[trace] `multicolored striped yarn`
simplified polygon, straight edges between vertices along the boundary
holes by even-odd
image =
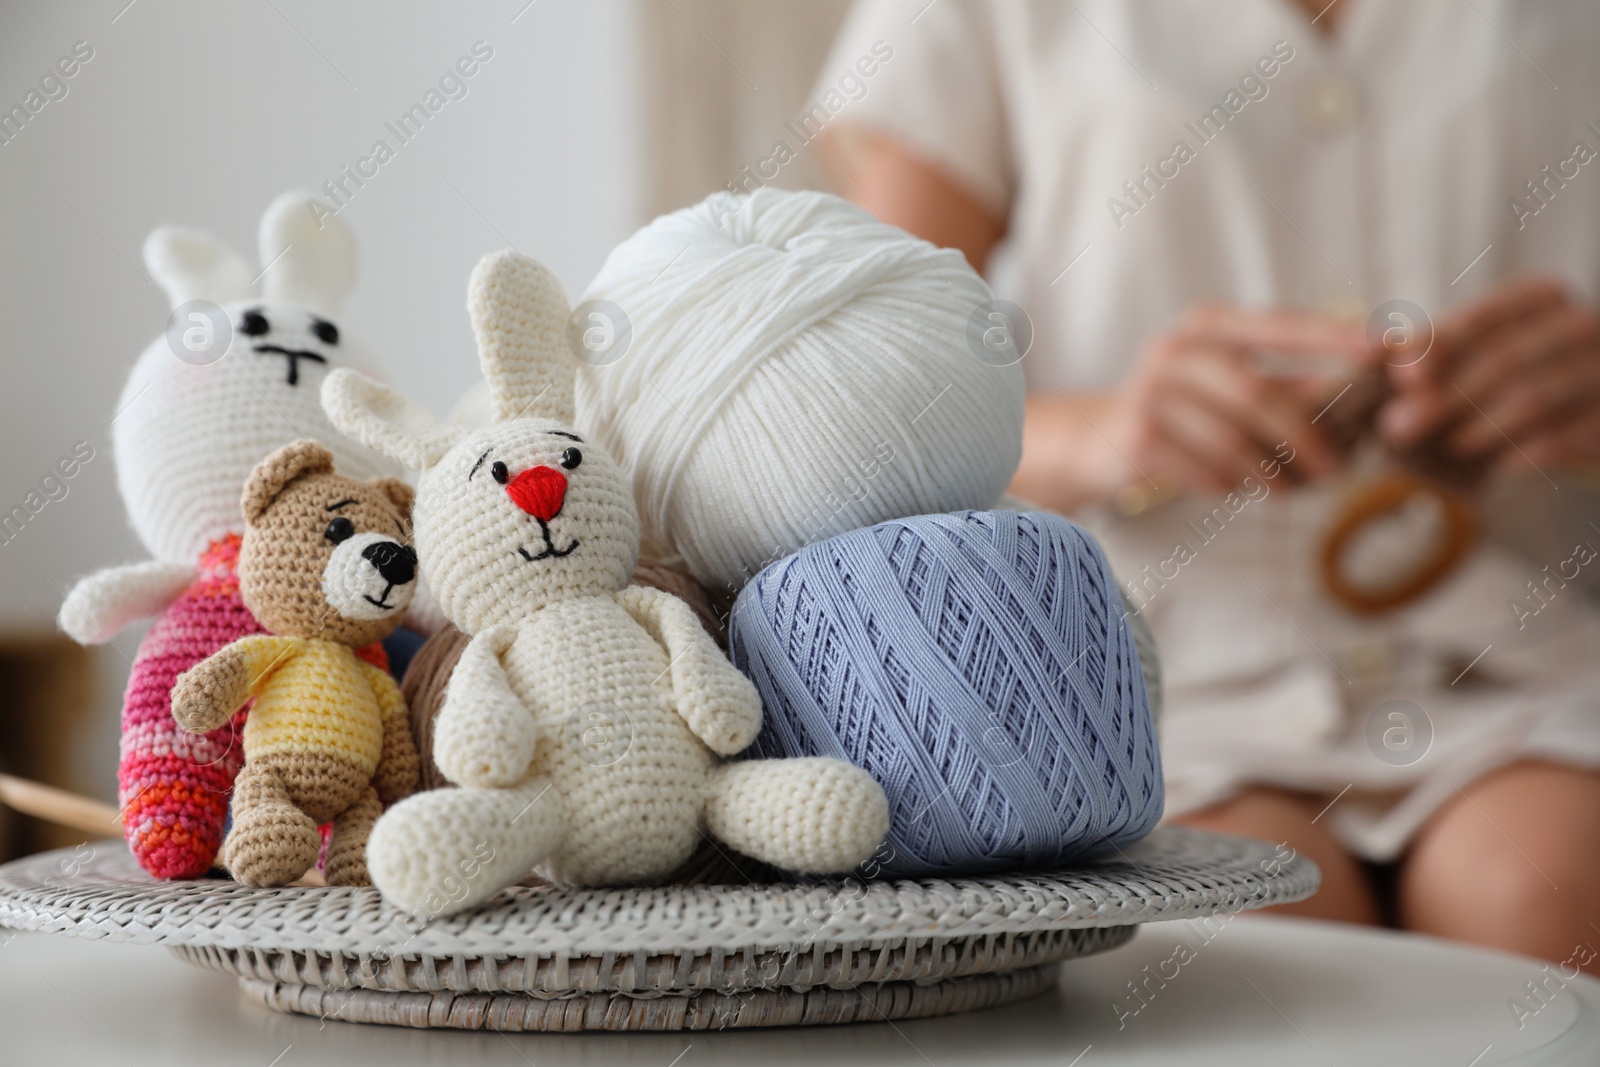
[[[177,676],[241,636],[265,633],[241,601],[236,569],[241,537],[232,533],[210,544],[200,559],[201,576],[172,603],[148,631],[135,660],[124,699],[118,793],[126,838],[139,865],[157,878],[193,878],[207,873],[221,844],[233,782],[244,761],[238,734],[249,706],[228,723],[204,735],[191,735],[178,726],[171,715],[170,693]]]
[[[240,637],[266,633],[242,602],[236,570],[241,537],[231,534],[210,544],[200,558],[201,576],[169,606],[148,632],[134,662],[124,700],[119,778],[119,801],[126,838],[138,863],[153,876],[168,879],[201,877],[210,869],[222,842],[233,782],[244,762],[240,737],[249,704],[225,725],[201,736],[182,731],[171,715],[170,693],[177,676]],[[382,646],[372,645],[358,653],[370,663],[387,668]]]

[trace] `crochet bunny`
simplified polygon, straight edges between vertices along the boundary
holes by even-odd
[[[384,813],[368,844],[373,882],[394,904],[441,914],[477,903],[537,868],[554,882],[587,885],[647,882],[671,872],[693,852],[704,828],[744,853],[789,870],[837,873],[867,860],[888,829],[884,792],[864,771],[832,758],[720,763],[749,745],[762,725],[759,699],[751,683],[730,665],[685,602],[653,588],[627,585],[639,548],[639,523],[627,479],[608,454],[571,429],[575,361],[563,337],[570,307],[558,281],[544,267],[510,250],[485,257],[472,274],[468,304],[492,398],[494,422],[477,431],[443,423],[410,401],[349,371],[335,371],[324,384],[324,404],[335,426],[422,472],[413,516],[421,568],[447,618],[472,638],[450,680],[434,729],[434,757],[445,777],[463,787],[417,794]]]
[[[255,467],[241,498],[246,523],[237,570],[244,603],[271,634],[241,637],[179,676],[172,690],[172,717],[187,731],[206,732],[228,721],[247,699],[255,702],[241,738],[245,764],[236,781],[232,801],[233,824],[224,845],[224,863],[239,882],[255,886],[281,886],[300,876],[316,862],[321,846],[318,825],[332,822],[325,872],[329,885],[369,885],[365,856],[366,839],[382,805],[407,795],[417,782],[418,762],[400,689],[386,670],[358,659],[352,649],[378,641],[397,626],[415,588],[416,558],[404,526],[414,496],[410,487],[391,476],[360,483],[334,472],[332,454],[316,441],[298,440],[276,451]]]
[[[233,721],[197,737],[179,730],[170,713],[169,694],[177,675],[237,638],[263,632],[240,599],[235,568],[244,523],[239,496],[254,465],[271,451],[307,433],[325,441],[343,472],[363,478],[399,469],[336,432],[320,407],[319,388],[330,365],[346,362],[371,365],[365,348],[335,325],[340,303],[355,281],[354,240],[342,222],[330,217],[318,227],[304,193],[285,193],[271,204],[260,223],[262,299],[252,299],[252,267],[204,232],[168,227],[157,228],[144,243],[145,264],[176,310],[193,300],[220,304],[232,326],[231,344],[211,363],[211,352],[180,359],[166,337],[157,338],[138,358],[122,394],[111,430],[119,487],[134,528],[153,559],[93,573],[71,589],[57,619],[62,629],[81,644],[106,642],[132,620],[160,616],[139,647],[124,699],[119,788],[126,837],[139,864],[158,878],[198,877],[210,869],[220,844],[231,786],[242,762]],[[365,653],[381,665],[382,648]],[[182,317],[182,328],[201,321]]]

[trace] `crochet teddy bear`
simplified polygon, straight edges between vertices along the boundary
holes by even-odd
[[[222,838],[230,789],[242,761],[232,720],[199,737],[179,730],[170,713],[170,689],[179,674],[240,636],[263,632],[240,598],[235,568],[243,525],[239,495],[254,465],[268,453],[306,433],[326,442],[342,471],[357,477],[399,472],[390,462],[336,433],[320,407],[319,388],[330,365],[372,366],[368,350],[336,324],[340,303],[354,283],[354,240],[342,221],[330,216],[317,226],[306,193],[286,193],[272,203],[260,223],[261,273],[204,232],[162,226],[144,245],[145,266],[169,297],[180,327],[212,345],[195,353],[160,336],[138,357],[110,428],[120,489],[134,529],[153,558],[91,574],[71,589],[57,618],[62,629],[81,644],[105,643],[130,621],[157,616],[136,656],[124,698],[118,792],[125,834],[135,858],[150,874],[164,878],[198,877],[211,867]],[[223,323],[205,322],[194,301],[208,301],[226,313]],[[365,652],[378,665],[385,663],[381,646]],[[252,296],[252,276],[261,278],[262,295]]]
[[[298,440],[274,452],[254,469],[242,495],[246,523],[237,566],[243,603],[269,633],[242,637],[179,676],[172,691],[172,716],[187,732],[206,732],[228,721],[248,699],[255,702],[242,731],[243,768],[234,784],[231,827],[222,857],[237,881],[254,886],[280,886],[300,876],[316,862],[322,845],[318,825],[333,823],[324,872],[329,885],[367,885],[366,841],[383,805],[408,795],[417,781],[418,761],[401,692],[387,671],[357,657],[353,649],[378,641],[396,627],[415,589],[416,557],[404,528],[414,494],[408,485],[388,476],[361,483],[335,473],[333,454],[315,441]]]
[[[434,729],[433,758],[454,788],[417,794],[384,813],[368,845],[373,882],[390,902],[439,915],[473,905],[536,869],[552,881],[585,886],[659,880],[691,855],[705,830],[756,859],[793,871],[842,872],[868,859],[888,829],[884,791],[859,768],[828,758],[721,762],[748,746],[761,728],[761,705],[752,684],[731,665],[685,602],[654,588],[627,584],[639,551],[639,523],[628,480],[609,455],[571,427],[576,359],[565,343],[568,298],[548,269],[508,250],[481,260],[470,279],[469,307],[495,420],[478,431],[443,423],[419,405],[348,370],[335,371],[323,386],[329,418],[347,433],[422,472],[414,518],[420,564],[445,616],[472,639],[452,674]]]

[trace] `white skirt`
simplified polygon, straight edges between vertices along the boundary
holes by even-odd
[[[1216,500],[1181,496],[1133,520],[1100,515],[1088,520],[1104,544],[1127,594],[1160,643],[1165,693],[1161,733],[1169,818],[1223,801],[1251,784],[1273,785],[1324,797],[1331,803],[1322,820],[1352,853],[1377,862],[1393,860],[1434,812],[1472,780],[1498,767],[1529,757],[1600,769],[1600,612],[1567,578],[1578,568],[1599,568],[1600,530],[1573,530],[1573,548],[1560,558],[1533,564],[1493,547],[1479,547],[1449,580],[1415,603],[1374,621],[1357,618],[1333,602],[1322,589],[1317,564],[1322,535],[1338,512],[1338,489],[1292,490],[1264,481],[1254,496],[1238,495],[1218,513]]]

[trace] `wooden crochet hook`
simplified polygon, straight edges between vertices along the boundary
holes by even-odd
[[[19,812],[99,837],[120,836],[122,832],[120,812],[112,805],[64,790],[10,775],[0,774],[0,802]]]
[[[0,774],[0,802],[21,813],[89,834],[94,838],[122,836],[123,828],[119,811],[112,805],[65,790],[10,775]],[[321,887],[326,885],[321,872],[314,868],[289,885]]]

